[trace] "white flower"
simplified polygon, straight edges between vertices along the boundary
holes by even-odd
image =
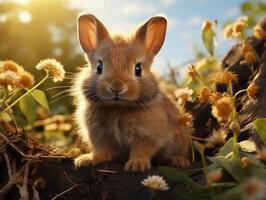
[[[253,177],[253,178],[250,179],[246,181],[245,185],[244,183],[244,188],[243,199],[246,200],[261,200],[266,198],[266,187],[265,183],[258,179]]]
[[[205,143],[206,148],[212,148],[217,144],[224,144],[226,141],[225,140],[227,136],[227,134],[225,130],[221,129],[217,130],[214,130],[212,134],[213,135],[211,135],[206,139],[207,141],[206,145]]]
[[[54,59],[44,59],[46,60],[42,60],[36,65],[36,69],[39,70],[46,70],[50,72],[53,76],[54,77],[53,80],[55,82],[62,81],[64,79],[65,75],[65,71],[62,64]]]
[[[164,177],[162,177],[158,175],[153,175],[151,176],[147,176],[149,177],[140,182],[144,185],[144,186],[149,188],[153,190],[168,190],[169,188],[167,184],[163,178]]]
[[[176,90],[175,89],[174,95],[175,93],[175,97],[178,99],[178,103],[181,104],[187,101],[190,101],[192,98],[193,90],[188,88],[180,88]]]

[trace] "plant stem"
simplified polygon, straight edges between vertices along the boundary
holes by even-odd
[[[238,95],[242,93],[247,91],[247,89],[243,89],[241,90],[240,90],[235,94],[233,98],[235,99]]]
[[[11,104],[6,108],[5,109],[4,111],[8,111],[10,109],[16,104],[23,98],[38,87],[48,78],[49,74],[48,70],[47,72],[46,70],[46,76],[37,84],[36,85],[26,92]],[[2,110],[1,113],[3,112]]]
[[[1,107],[2,105],[6,100],[8,98],[8,94],[7,87],[3,87],[2,93],[3,91],[2,99],[0,101],[1,104],[0,105]]]

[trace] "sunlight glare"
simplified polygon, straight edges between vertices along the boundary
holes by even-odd
[[[23,12],[20,12],[18,16],[20,21],[23,23],[29,23],[32,19],[32,17],[30,13],[26,11],[21,11]]]
[[[23,4],[27,4],[31,1],[29,0],[16,0],[18,3]]]
[[[6,14],[1,14],[0,17],[0,23],[5,23],[7,20],[8,19]]]

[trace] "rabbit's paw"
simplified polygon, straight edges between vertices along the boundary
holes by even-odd
[[[148,170],[152,167],[151,166],[150,160],[146,159],[132,159],[130,160],[126,163],[124,169],[125,167],[125,171],[143,171]]]
[[[79,157],[78,157],[74,159],[74,164],[76,168],[84,166],[95,165],[99,163],[100,163],[104,162],[108,160],[106,157],[97,157],[95,156],[91,153],[87,154],[80,155]]]
[[[172,166],[183,168],[186,168],[190,167],[190,162],[187,158],[180,156],[173,156],[169,158],[169,161]]]

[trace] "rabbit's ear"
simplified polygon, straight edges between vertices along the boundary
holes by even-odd
[[[151,18],[137,30],[135,37],[135,39],[139,41],[144,44],[147,51],[153,55],[155,55],[158,53],[162,46],[164,42],[166,31],[167,25],[167,21],[165,17],[160,16],[156,16]]]
[[[89,14],[84,14],[86,15],[80,15],[78,18],[78,35],[80,44],[82,48],[85,52],[89,54],[93,54],[95,51],[99,43],[104,40],[108,38],[109,38],[109,34],[107,30],[103,24],[94,16]]]

